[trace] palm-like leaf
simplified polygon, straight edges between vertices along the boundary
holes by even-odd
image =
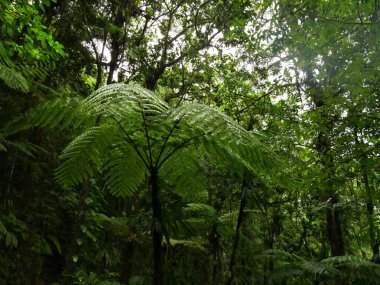
[[[211,107],[200,104],[187,104],[175,109],[170,108],[167,103],[153,93],[141,87],[122,84],[112,84],[101,88],[84,100],[75,98],[58,98],[41,105],[19,120],[11,124],[4,132],[5,136],[27,128],[37,126],[63,129],[69,127],[84,129],[83,133],[70,143],[61,156],[63,162],[56,172],[58,181],[69,187],[82,182],[96,171],[103,172],[107,186],[114,195],[130,195],[136,191],[143,178],[153,167],[160,171],[159,174],[170,183],[178,186],[183,189],[202,188],[203,180],[199,179],[201,158],[205,155],[209,158],[222,157],[223,160],[233,160],[250,170],[265,175],[270,174],[274,167],[267,162],[273,159],[271,151],[260,142],[260,134],[248,132],[227,116]]]
[[[108,126],[95,126],[86,131],[72,141],[65,149],[60,157],[64,161],[58,168],[56,172],[57,180],[62,184],[66,186],[73,186],[82,182],[93,175],[95,169],[99,171],[102,169],[102,154],[109,144],[117,138],[112,129]]]
[[[133,148],[127,145],[119,143],[112,146],[112,151],[108,155],[108,162],[105,164],[104,169],[106,173],[104,178],[107,187],[114,196],[129,196],[138,191],[140,186],[144,182],[148,172],[145,166],[139,157],[134,152]]]

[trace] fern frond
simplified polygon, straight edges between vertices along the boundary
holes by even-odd
[[[118,196],[129,196],[138,191],[148,175],[148,170],[141,159],[135,152],[133,148],[125,143],[115,144],[112,147],[112,151],[108,153],[108,161],[104,167],[105,177],[104,177],[106,186],[113,195]]]
[[[55,173],[58,182],[67,187],[73,186],[81,183],[94,174],[94,170],[101,171],[102,167],[102,158],[103,152],[114,140],[116,136],[114,130],[112,130],[112,126],[106,125],[92,127],[83,133],[72,141],[66,148],[61,155],[60,158],[63,162],[57,169]]]
[[[330,264],[340,264],[353,265],[359,267],[359,266],[368,267],[376,267],[380,268],[380,265],[376,264],[365,259],[357,256],[349,255],[346,255],[342,256],[335,256],[324,259],[320,262],[322,262]]]
[[[142,111],[147,116],[161,114],[169,108],[166,102],[150,91],[139,86],[131,85],[126,85],[121,83],[119,84],[114,84],[105,86],[99,89],[89,96],[84,102],[84,108],[90,110],[94,113],[104,116],[108,116],[120,118],[124,118],[133,114],[141,115]]]
[[[262,256],[266,256],[270,257],[279,258],[284,257],[290,260],[301,260],[303,259],[299,256],[284,250],[278,249],[270,249],[264,251]]]
[[[3,134],[6,137],[21,131],[34,127],[57,128],[64,129],[70,126],[78,127],[79,126],[88,120],[94,117],[92,114],[82,109],[81,98],[57,98],[57,99],[46,102],[29,111],[23,116],[12,122],[4,129]]]
[[[206,251],[206,250],[203,245],[198,242],[190,240],[181,240],[170,238],[170,245],[175,247],[176,246],[178,245],[186,247],[193,249],[197,249],[202,251]],[[166,240],[164,240],[164,243],[166,243]]]
[[[2,134],[0,132],[0,152],[6,152],[7,150],[6,146],[5,145],[7,141],[6,140]]]
[[[380,284],[380,265],[372,262],[360,257],[356,256],[348,255],[343,256],[336,256],[327,258],[321,261],[321,263],[326,264],[333,266],[338,269],[351,280],[364,280],[370,282],[367,284]],[[376,280],[377,282],[372,281]]]
[[[0,64],[0,79],[2,79],[7,86],[13,89],[19,90],[23,92],[28,92],[29,90],[29,85],[27,81],[23,76],[23,75],[16,71],[15,69],[9,68],[4,65]]]
[[[338,270],[333,266],[325,263],[314,261],[305,261],[300,265],[300,269],[301,268],[307,272],[315,274],[324,275],[331,277],[334,276],[339,275],[341,274],[339,270]]]
[[[161,176],[165,179],[168,184],[173,186],[175,192],[186,197],[190,197],[194,200],[194,195],[199,194],[206,189],[207,182],[204,176],[198,174],[202,173],[201,162],[200,164],[201,159],[196,155],[197,151],[191,148],[185,148],[187,149],[182,149],[168,159],[167,163],[163,164],[160,171]]]
[[[189,203],[185,209],[184,207],[184,211],[185,213],[188,212],[194,214],[206,215],[207,216],[213,217],[216,215],[216,211],[214,207],[211,206],[206,204],[196,203]]]
[[[180,121],[179,127],[183,128],[187,133],[190,128],[193,133],[204,134],[203,144],[212,157],[228,157],[228,159],[237,161],[253,172],[260,172],[269,174],[273,171],[273,167],[270,163],[271,160],[278,160],[269,148],[261,142],[262,134],[255,132],[248,132],[236,122],[224,114],[213,108],[202,104],[187,104],[171,111],[167,116],[167,121]]]

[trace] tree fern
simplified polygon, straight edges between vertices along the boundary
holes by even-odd
[[[167,103],[153,93],[141,87],[122,84],[112,84],[99,89],[84,100],[72,98],[60,98],[43,104],[6,128],[4,134],[9,135],[21,130],[36,126],[51,128],[59,128],[76,127],[82,130],[82,134],[75,138],[66,148],[60,157],[63,162],[56,172],[57,180],[65,186],[71,187],[84,181],[96,172],[102,173],[107,187],[116,196],[128,196],[137,191],[147,176],[151,190],[153,219],[152,226],[154,261],[154,271],[153,276],[154,284],[162,284],[161,245],[164,231],[168,238],[161,211],[159,179],[164,180],[178,192],[184,191],[188,193],[205,188],[200,162],[203,158],[212,159],[221,156],[226,160],[234,161],[238,165],[261,175],[272,175],[275,167],[270,161],[274,159],[270,149],[261,143],[259,135],[247,131],[227,116],[211,107],[200,104],[187,104],[175,109],[169,107]]]

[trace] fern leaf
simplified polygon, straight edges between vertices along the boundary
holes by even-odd
[[[1,133],[0,134],[0,152],[6,152],[7,150],[7,148],[5,146],[6,142],[7,142]]]
[[[175,247],[175,246],[179,245],[193,249],[197,249],[202,251],[206,251],[203,245],[198,242],[190,240],[181,240],[170,238],[170,245]],[[166,241],[163,242],[166,243]]]
[[[101,172],[102,166],[102,158],[103,152],[112,142],[115,137],[115,132],[112,131],[112,126],[106,125],[92,127],[86,131],[71,142],[65,149],[60,157],[63,162],[57,169],[55,174],[59,183],[68,187],[79,184],[94,174],[94,169]]]
[[[132,148],[124,142],[120,144],[112,146],[112,151],[108,155],[108,163],[104,166],[105,176],[105,183],[110,192],[114,195],[124,197],[129,196],[138,191],[148,174],[147,169],[141,159]]]
[[[132,114],[141,114],[142,111],[147,115],[155,115],[160,114],[167,110],[169,107],[163,100],[150,91],[138,86],[121,84],[114,84],[105,86],[97,90],[86,99],[84,103],[84,108],[91,110],[91,112],[105,116],[115,116],[123,118]]]
[[[183,149],[177,152],[176,155],[171,156],[166,163],[162,165],[161,172],[161,176],[165,179],[168,184],[173,186],[175,192],[186,197],[186,196],[194,198],[194,195],[199,194],[205,191],[207,183],[206,178],[202,175],[198,174],[203,172],[200,163],[201,159],[196,155],[197,151],[191,148],[186,148],[188,149]]]
[[[33,127],[39,127],[54,128],[58,127],[62,129],[66,128],[70,125],[73,125],[77,127],[90,118],[93,118],[94,116],[81,109],[81,99],[77,98],[59,98],[54,100],[48,101],[29,111],[23,116],[9,124],[4,130],[3,134],[5,137]]]
[[[205,214],[212,217],[216,215],[216,211],[214,207],[211,206],[206,204],[196,203],[189,203],[185,209],[184,210],[185,214],[187,212],[196,213]]]
[[[273,166],[268,163],[272,160],[277,160],[270,149],[261,142],[262,135],[259,133],[248,132],[236,122],[224,114],[213,108],[202,104],[187,104],[171,111],[167,116],[167,121],[180,121],[179,127],[183,128],[185,132],[189,132],[189,128],[194,133],[200,133],[204,134],[203,141],[211,156],[218,157],[223,156],[239,162],[245,167],[255,173],[260,172],[265,173],[269,175],[273,170]]]
[[[23,75],[19,73],[15,70],[7,67],[4,65],[0,64],[0,79],[2,79],[6,85],[13,89],[19,90],[23,92],[28,92],[29,90],[29,86],[27,81],[23,76]]]
[[[340,274],[339,270],[328,264],[320,262],[310,261],[305,261],[305,262],[301,264],[301,268],[308,272],[315,274],[325,275],[329,276],[333,276],[340,275]]]

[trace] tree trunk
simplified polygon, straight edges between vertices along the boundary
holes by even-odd
[[[373,254],[372,261],[376,263],[380,263],[379,250],[379,244],[375,230],[374,217],[374,213],[373,192],[369,180],[367,169],[367,155],[364,153],[361,157],[360,164],[362,180],[366,194],[366,202],[367,216],[369,228],[369,233],[372,252]],[[356,128],[354,131],[355,141],[355,145],[358,147],[360,144]]]
[[[209,241],[211,249],[211,273],[209,279],[210,284],[213,284],[218,283],[219,279],[218,277],[221,270],[220,257],[220,238],[219,234],[217,230],[217,224],[218,223],[214,222],[210,233],[210,237]]]
[[[343,239],[343,233],[341,225],[340,212],[336,205],[339,201],[339,198],[334,189],[334,164],[331,152],[331,138],[330,138],[334,123],[334,119],[327,109],[326,106],[326,95],[315,79],[311,67],[305,68],[306,78],[306,84],[309,89],[309,94],[319,115],[320,125],[320,130],[315,142],[315,149],[317,152],[323,172],[326,176],[321,179],[323,193],[322,197],[327,202],[326,217],[326,230],[327,236],[330,246],[332,256],[340,256],[345,254],[345,251]],[[334,95],[339,95],[340,90],[338,90]]]
[[[342,230],[340,216],[340,212],[335,206],[338,201],[337,197],[329,197],[329,201],[326,214],[326,221],[327,235],[329,242],[331,250],[331,256],[341,256],[345,254]]]
[[[163,285],[163,277],[162,254],[162,243],[163,237],[161,219],[161,205],[159,200],[159,196],[158,177],[157,170],[153,166],[150,171],[150,177],[152,201],[152,208],[153,212],[152,223],[153,260],[153,265],[154,269],[153,274],[153,285]]]
[[[232,285],[233,280],[234,276],[234,270],[236,262],[236,258],[237,250],[239,244],[240,238],[240,232],[241,228],[244,218],[244,211],[246,203],[246,190],[247,192],[245,180],[243,180],[242,191],[240,202],[239,212],[238,217],[237,223],[235,231],[233,244],[230,261],[229,268],[229,273],[230,273],[226,284],[228,285]]]

